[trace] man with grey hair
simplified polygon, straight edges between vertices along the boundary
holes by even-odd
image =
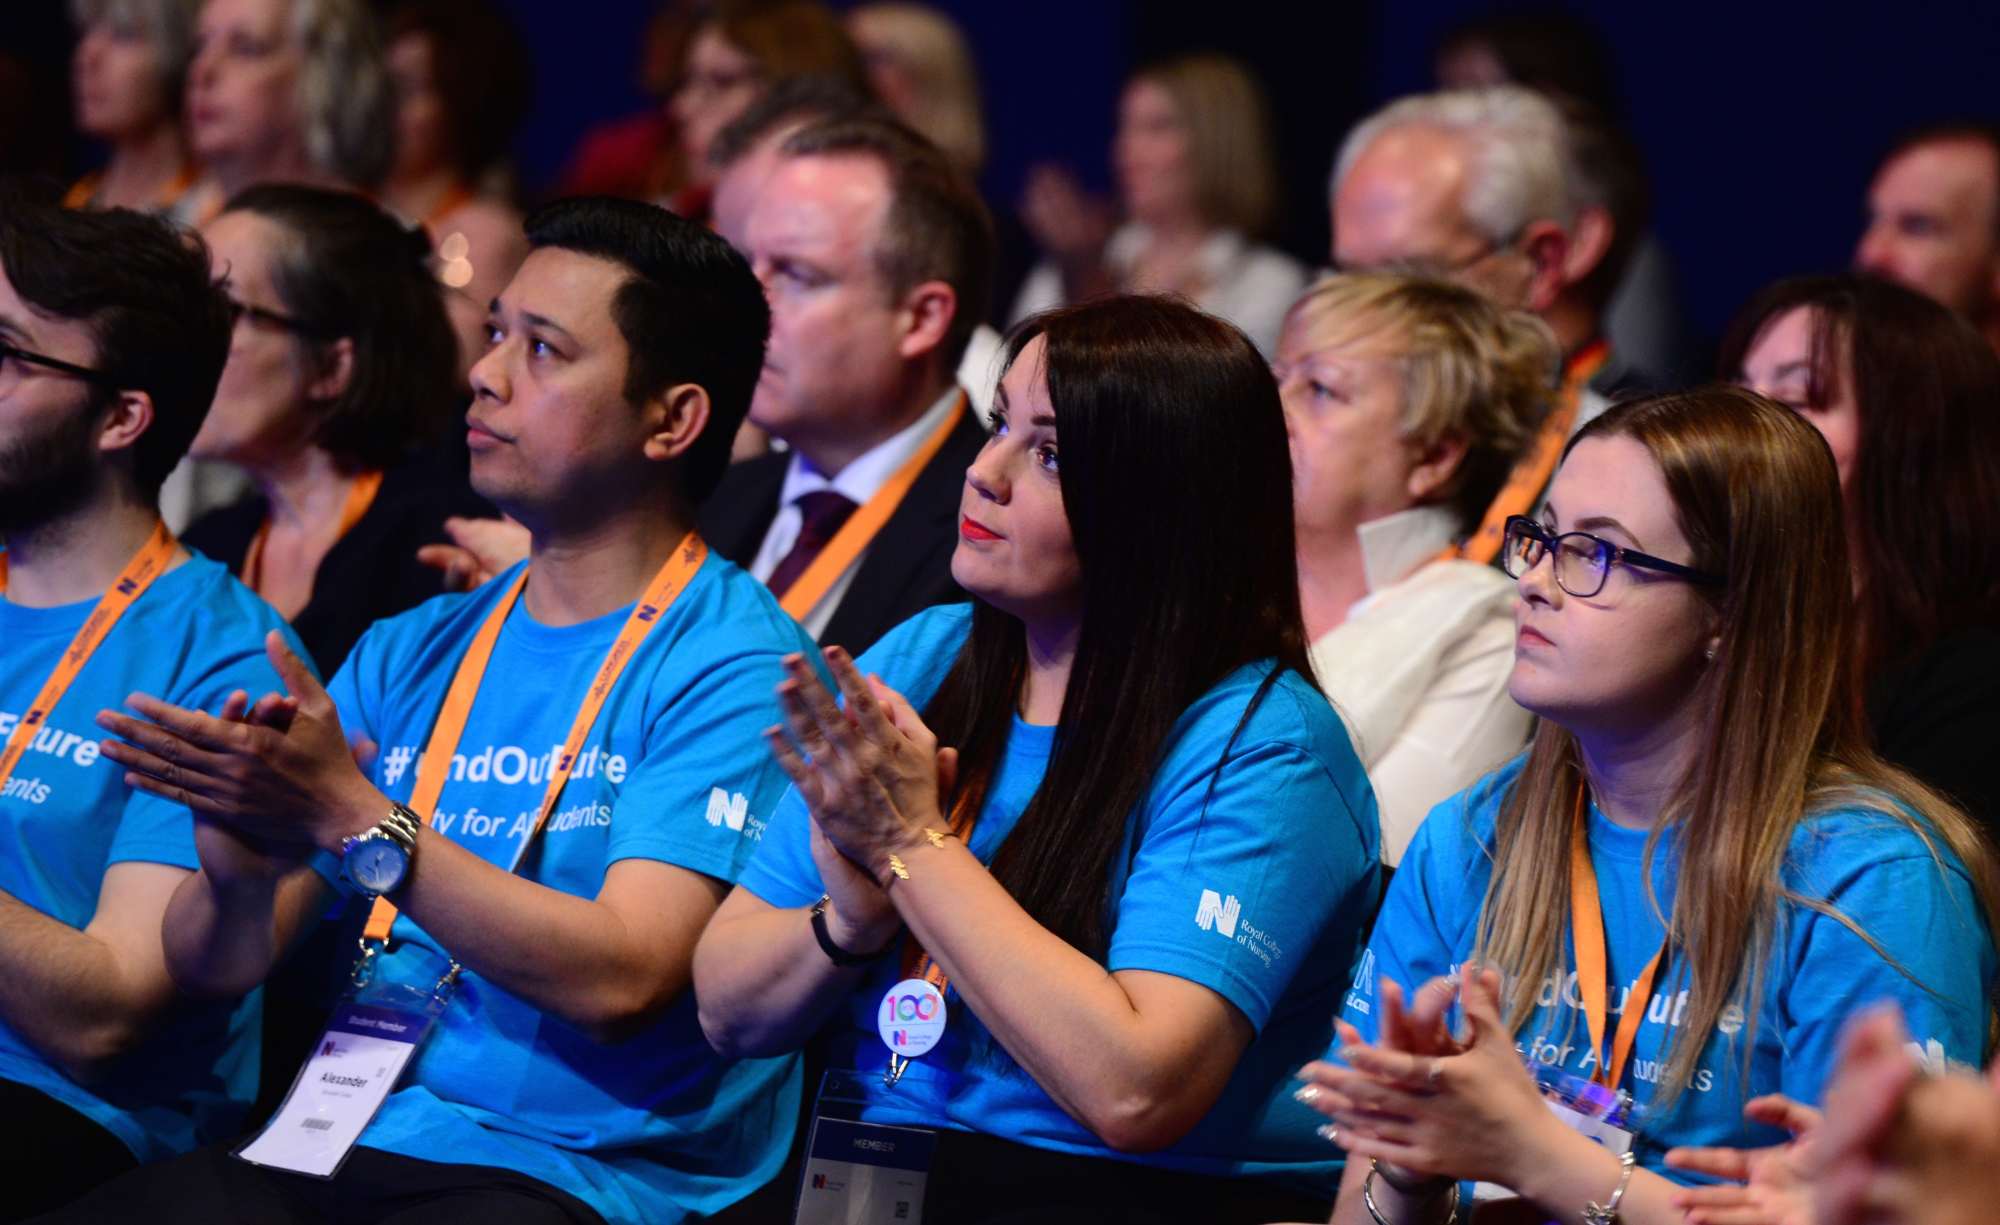
[[[1447,91],[1401,98],[1355,126],[1339,150],[1330,186],[1334,266],[1339,270],[1394,270],[1446,279],[1480,291],[1507,307],[1531,311],[1547,321],[1564,351],[1562,383],[1543,427],[1475,533],[1461,545],[1462,556],[1489,561],[1496,557],[1505,518],[1537,505],[1567,436],[1610,405],[1610,353],[1601,331],[1604,296],[1590,290],[1609,247],[1591,226],[1579,226],[1581,185],[1573,183],[1571,134],[1557,105],[1524,86],[1503,85],[1484,89]]]

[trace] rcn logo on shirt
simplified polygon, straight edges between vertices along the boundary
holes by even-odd
[[[709,794],[705,816],[706,822],[712,827],[725,827],[753,840],[761,840],[766,822],[749,813],[747,796],[741,793],[732,793],[722,787],[714,787]]]
[[[1196,925],[1203,931],[1209,931],[1243,948],[1269,968],[1282,957],[1282,948],[1272,935],[1242,918],[1242,904],[1234,894],[1225,895],[1215,890],[1202,889],[1195,916]]]

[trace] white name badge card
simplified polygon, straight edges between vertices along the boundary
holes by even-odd
[[[925,1129],[870,1124],[823,1116],[815,1120],[794,1225],[921,1225],[925,1186],[937,1143],[936,1133]]]
[[[236,1156],[253,1163],[322,1178],[333,1176],[391,1091],[433,1020],[426,1013],[343,1001],[274,1118],[259,1135],[237,1151]]]
[[[1603,1119],[1589,1116],[1559,1101],[1545,1098],[1545,1103],[1551,1112],[1568,1127],[1592,1140],[1616,1156],[1622,1156],[1633,1147],[1634,1134]],[[1481,1202],[1517,1198],[1514,1191],[1494,1184],[1481,1182],[1474,1185],[1474,1201]]]

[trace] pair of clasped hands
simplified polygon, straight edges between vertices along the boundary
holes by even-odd
[[[1347,1022],[1337,1022],[1344,1066],[1316,1061],[1300,1069],[1298,1099],[1333,1120],[1332,1138],[1355,1160],[1374,1160],[1391,1181],[1405,1186],[1440,1177],[1520,1188],[1528,1175],[1594,1142],[1571,1130],[1549,1111],[1503,1019],[1500,973],[1492,968],[1467,965],[1458,979],[1436,978],[1409,997],[1385,978],[1378,992],[1381,1039],[1372,1044]],[[1675,1148],[1665,1155],[1668,1166],[1728,1181],[1721,1185],[1675,1188],[1670,1199],[1691,1225],[1860,1225],[1873,1217],[1827,1211],[1824,1174],[1848,1139],[1818,1111],[1779,1094],[1747,1101],[1746,1118],[1789,1131],[1790,1142],[1766,1148]],[[1886,1040],[1859,1022],[1847,1037],[1842,1060],[1880,1048]],[[1476,1219],[1545,1219],[1545,1213],[1524,1217],[1516,1200],[1483,1207]],[[1462,1004],[1465,1036],[1456,1036],[1446,1018],[1454,1002]]]
[[[889,859],[928,844],[924,830],[946,830],[941,798],[956,778],[957,751],[941,747],[908,700],[873,675],[863,676],[846,650],[835,645],[821,651],[844,707],[802,654],[784,659],[787,676],[777,691],[786,722],[764,732],[772,753],[796,787],[809,812],[811,853],[834,911],[846,928],[879,927],[898,921],[885,891],[892,878]]]

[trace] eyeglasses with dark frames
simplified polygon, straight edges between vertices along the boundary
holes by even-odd
[[[1564,592],[1575,598],[1588,599],[1602,592],[1613,565],[1623,565],[1648,570],[1709,587],[1726,584],[1726,578],[1608,542],[1587,532],[1552,533],[1550,529],[1528,516],[1516,515],[1508,517],[1500,557],[1504,573],[1519,579],[1553,551],[1554,580]]]
[[[309,337],[319,337],[324,335],[324,330],[299,318],[261,307],[250,305],[231,297],[228,301],[232,326],[246,318],[278,329]]]
[[[10,360],[37,365],[63,373],[103,387],[117,386],[115,380],[104,372],[28,350],[0,340],[0,365]]]

